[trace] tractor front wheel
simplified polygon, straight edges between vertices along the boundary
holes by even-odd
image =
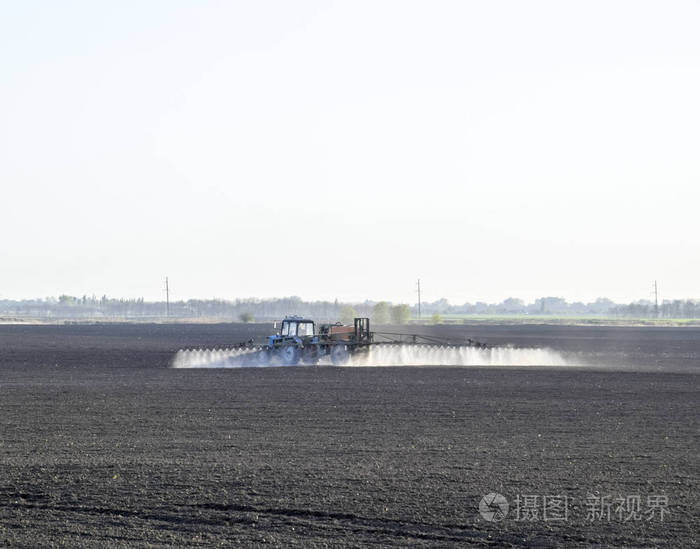
[[[299,349],[294,346],[291,345],[283,347],[280,351],[281,360],[284,365],[291,366],[298,364],[300,357]]]

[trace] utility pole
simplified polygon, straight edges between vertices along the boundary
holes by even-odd
[[[421,292],[420,279],[418,279],[417,284],[418,304],[418,320],[422,319],[421,318]]]
[[[169,281],[167,276],[166,275],[165,282],[166,303],[166,317],[169,317]]]
[[[654,287],[655,305],[654,310],[655,314],[655,318],[658,318],[659,314],[658,299],[658,287],[656,279],[654,282]]]

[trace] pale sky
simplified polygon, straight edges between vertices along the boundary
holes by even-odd
[[[169,275],[174,299],[297,296],[307,299],[416,301],[415,280],[421,277],[424,301],[446,298],[453,303],[551,296],[588,301],[604,295],[620,303],[650,297],[652,281],[658,278],[662,298],[700,298],[700,1],[397,1],[241,2],[169,1],[90,2],[3,2],[0,6],[0,233],[0,298],[28,298],[62,294],[163,299],[163,279]]]

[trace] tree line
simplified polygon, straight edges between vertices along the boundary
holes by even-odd
[[[0,316],[8,317],[48,319],[161,319],[169,316],[175,319],[216,319],[245,322],[278,320],[289,314],[300,315],[324,322],[349,322],[356,316],[370,317],[376,323],[404,324],[418,317],[418,305],[396,304],[387,301],[354,303],[342,303],[338,301],[305,301],[295,296],[270,299],[235,299],[181,300],[167,304],[162,301],[150,302],[140,298],[129,299],[89,296],[61,296],[29,300],[0,300]],[[510,315],[553,316],[588,316],[634,318],[700,318],[700,300],[667,300],[656,306],[652,302],[645,300],[627,304],[617,304],[606,298],[600,298],[590,303],[570,302],[558,297],[542,297],[529,304],[520,299],[510,298],[496,304],[481,302],[453,305],[444,299],[421,304],[421,319],[437,323],[447,316],[506,316]]]
[[[657,306],[653,303],[649,302],[638,302],[627,305],[618,305],[611,310],[611,315],[620,317],[641,318],[692,319],[700,318],[700,300],[666,300]]]

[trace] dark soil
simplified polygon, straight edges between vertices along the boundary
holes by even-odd
[[[329,546],[571,546],[686,547],[698,545],[700,526],[700,375],[700,330],[687,328],[624,328],[508,326],[423,328],[450,337],[464,336],[525,347],[543,345],[591,359],[596,368],[350,368],[316,367],[176,370],[167,367],[178,347],[220,347],[269,332],[269,325],[186,325],[0,326],[0,547]],[[637,496],[641,502],[641,520],[624,520],[614,515],[589,521],[586,496]],[[488,522],[479,515],[479,500],[491,491],[505,495],[512,509],[502,522]],[[545,521],[541,516],[542,496],[568,496],[566,521]],[[539,495],[540,515],[531,521],[517,520],[516,496]],[[657,514],[647,521],[648,496],[667,496],[668,506],[663,522]]]

